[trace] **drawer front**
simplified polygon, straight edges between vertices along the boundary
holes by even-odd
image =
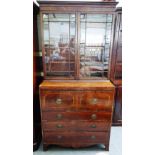
[[[98,121],[92,122],[94,121],[90,122],[77,122],[77,130],[80,131],[102,131],[100,132],[105,131],[109,131],[110,129],[111,124],[110,126],[110,120],[108,121],[109,120],[105,121],[107,120],[103,121]]]
[[[111,121],[111,116],[113,115],[109,112],[95,112],[97,113],[93,112],[53,112],[49,111],[47,112],[42,112],[42,120],[53,121],[60,121],[81,120],[94,121],[98,120],[107,121]]]
[[[79,98],[80,101],[79,106],[79,110],[84,110],[89,111],[89,110],[93,111],[91,110],[98,111],[111,111],[112,113],[113,103],[113,92],[105,92],[91,91],[89,92],[85,92],[81,93],[80,98],[79,96],[80,100]]]
[[[91,122],[85,121],[71,121],[61,122],[63,121],[55,122],[50,122],[44,121],[42,125],[43,125],[43,130],[46,131],[59,131],[63,132],[64,131],[109,131],[110,129],[110,121],[97,121],[95,122],[91,121],[93,122],[89,121]]]
[[[47,91],[49,92],[44,92],[44,95],[41,95],[41,107],[42,111],[107,111],[112,112],[113,108],[113,102],[114,92],[112,91],[54,91]]]
[[[105,141],[109,139],[109,132],[44,132],[44,142],[47,143],[74,143],[72,142],[77,143],[103,143],[101,142]]]
[[[42,105],[42,111],[58,111],[71,110],[75,110],[74,94],[71,92],[67,92],[67,91],[65,92],[53,92],[45,94],[42,98],[41,107]]]

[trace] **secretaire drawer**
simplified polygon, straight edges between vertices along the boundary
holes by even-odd
[[[52,92],[46,93],[42,98],[42,104],[41,102],[42,110],[45,111],[59,111],[70,110],[74,110],[75,108],[75,104],[74,97],[73,93],[68,91],[62,92],[61,91],[55,92],[54,91]]]
[[[97,113],[93,112],[56,112],[46,111],[48,112],[43,112],[42,115],[42,120],[53,121],[64,120],[62,121],[71,120],[86,120],[91,121],[102,120],[111,121],[111,119],[112,113],[108,112],[95,112]]]
[[[43,121],[42,126],[43,124],[43,130],[46,131],[63,131],[61,132],[66,131],[109,131],[110,129],[110,120],[108,121],[109,120],[105,121],[107,120],[103,121],[88,121],[90,122],[86,121],[55,121],[51,122],[47,121]]]
[[[96,111],[103,111],[101,110],[108,111],[112,111],[113,105],[113,101],[114,93],[111,91],[102,92],[98,91],[85,91],[87,92],[82,92],[79,97],[79,108],[77,109],[85,111],[91,110]]]

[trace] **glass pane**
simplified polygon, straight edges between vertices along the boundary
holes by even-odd
[[[70,21],[75,21],[75,14],[70,14]]]
[[[44,28],[44,33],[45,61],[46,65],[45,67],[47,76],[58,77],[65,77],[67,76],[72,77],[74,76],[75,68],[75,28],[75,14],[48,14],[49,18],[49,20],[43,22]]]
[[[54,14],[49,14],[49,21],[69,21],[69,14],[58,14],[52,13]]]
[[[111,38],[112,20],[112,15],[102,14],[81,14],[80,33],[80,78],[107,78],[108,74],[109,60],[110,42]]]
[[[81,21],[94,22],[106,22],[106,14],[81,14]]]
[[[49,26],[51,27],[49,28],[50,34],[50,43],[57,47],[58,47],[58,44],[67,44],[69,41],[69,23],[67,22],[50,22]]]
[[[44,44],[47,44],[45,45],[49,44],[49,26],[48,22],[44,22],[43,26],[44,32]]]
[[[108,14],[107,17],[107,22],[112,22],[112,15]]]
[[[75,21],[75,14],[58,14],[52,13],[54,14],[49,14],[49,21],[64,21],[68,22],[71,21]]]
[[[76,25],[75,27],[75,22],[71,21],[73,22],[70,22],[70,38],[75,38],[75,29]]]
[[[80,16],[80,20],[81,22],[85,22],[86,20],[86,14],[81,14]]]
[[[81,33],[79,34],[81,35],[80,38],[80,44],[84,44],[86,39],[85,37],[86,37],[85,33],[86,31],[85,26],[86,24],[85,23],[81,23],[80,28]]]
[[[106,26],[106,43],[110,43],[111,34],[112,24],[113,23],[107,23]]]
[[[87,27],[86,32],[86,45],[90,46],[91,45],[98,46],[102,46],[105,42],[105,24],[103,23],[87,23],[86,26]]]
[[[102,76],[104,67],[102,63],[101,62],[103,58],[103,54],[104,50],[103,47],[89,47],[81,49],[82,53],[81,51],[80,55],[81,53],[80,57],[81,61],[80,63],[81,67],[80,71],[81,77],[89,77],[97,75],[98,76]]]
[[[105,24],[103,23],[81,23],[81,29],[80,44],[86,44],[88,46],[103,46],[101,45],[105,44]]]
[[[43,14],[43,21],[48,21],[48,16],[49,18],[48,14]]]
[[[107,62],[108,64],[110,53],[109,54],[110,48],[110,44],[105,44],[105,53],[104,60],[105,62],[103,63]]]

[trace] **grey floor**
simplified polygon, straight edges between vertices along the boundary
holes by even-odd
[[[122,147],[122,128],[120,127],[112,127],[111,131],[110,144],[110,148],[109,152],[102,149],[102,145],[98,145],[90,147],[77,149],[67,148],[65,148],[57,146],[52,146],[47,150],[49,151],[43,152],[42,145],[40,145],[40,147],[37,152],[36,150],[33,154],[34,155],[122,155],[122,151],[121,153]]]

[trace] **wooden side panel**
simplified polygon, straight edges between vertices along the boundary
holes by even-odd
[[[113,125],[122,125],[122,10],[121,8],[117,8],[116,13],[115,24],[114,39],[112,55],[111,68],[111,76],[110,78],[113,83],[117,88],[116,89],[115,104],[113,116]]]
[[[115,106],[113,116],[113,125],[120,125],[118,126],[122,125],[122,86],[120,86],[116,88],[115,104]]]
[[[115,25],[114,36],[113,47],[112,54],[111,69],[110,78],[112,82],[116,85],[118,85],[119,81],[123,80],[122,79],[122,15],[121,8],[117,13],[116,11]]]
[[[38,37],[37,20],[37,15],[39,11],[39,10],[38,6],[34,3],[33,4],[33,149],[34,151],[38,149],[41,139],[41,129],[40,116],[39,99],[39,86],[37,80],[38,82],[37,75],[37,61],[35,56],[35,52],[38,51],[39,46],[38,43]]]

